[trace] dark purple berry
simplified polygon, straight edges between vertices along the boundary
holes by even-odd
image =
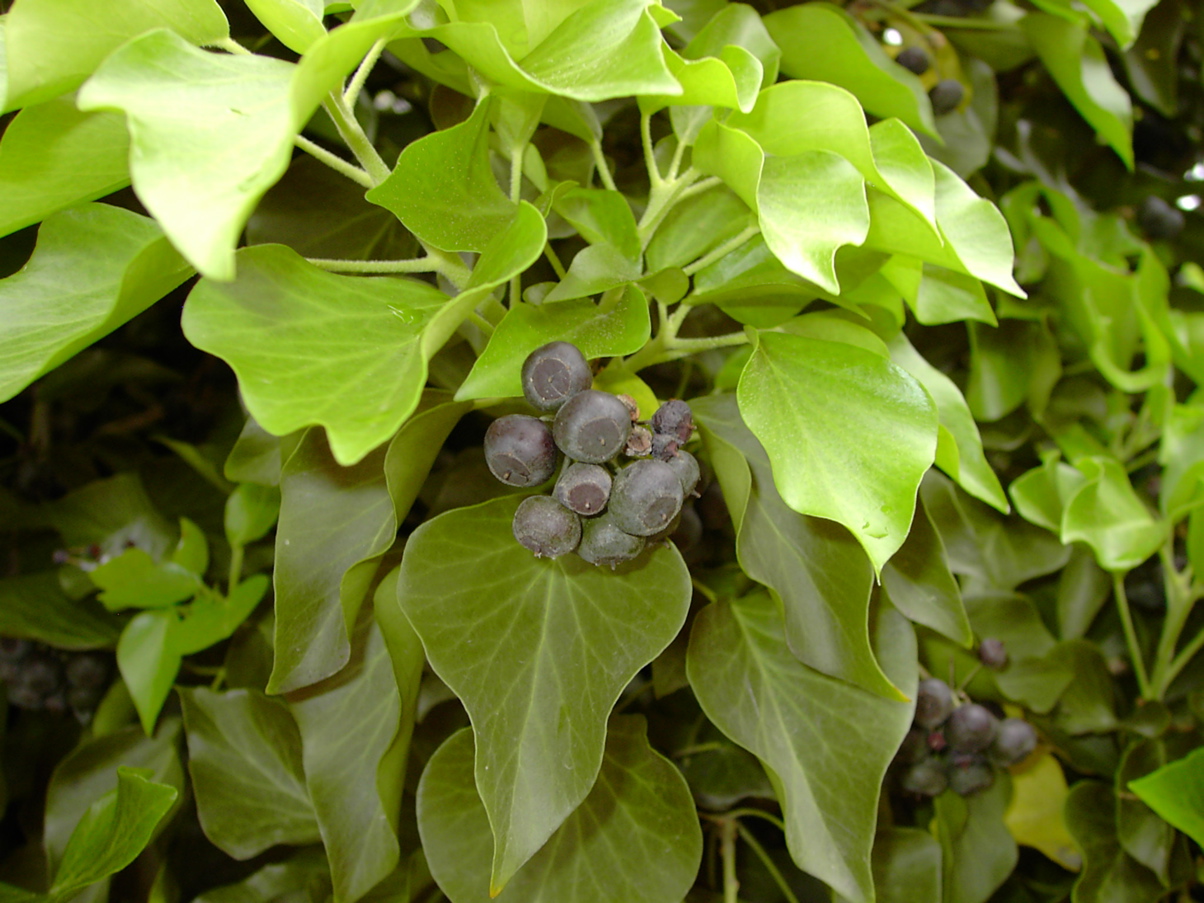
[[[675,435],[660,433],[654,433],[651,440],[651,456],[662,461],[667,461],[678,453],[681,444]]]
[[[568,509],[584,516],[598,515],[606,506],[612,484],[612,477],[607,469],[597,464],[574,463],[565,470],[557,481],[553,492],[556,499]]]
[[[999,723],[995,738],[988,750],[988,754],[992,760],[1003,766],[1008,766],[1019,762],[1031,753],[1037,746],[1038,738],[1036,731],[1027,721],[1017,718],[1006,718]]]
[[[71,657],[65,667],[66,680],[72,688],[86,689],[90,690],[103,687],[107,682],[110,671],[108,660],[102,655],[95,653],[81,653]]]
[[[606,565],[614,568],[621,563],[635,558],[642,552],[646,544],[645,538],[622,531],[615,523],[612,515],[608,513],[596,518],[589,519],[584,522],[581,542],[577,550],[578,555],[587,562],[597,565]]]
[[[582,533],[581,521],[577,515],[563,506],[551,496],[540,496],[527,497],[518,507],[513,520],[513,533],[518,542],[539,557],[556,558],[575,550],[580,542]]]
[[[677,473],[665,462],[653,459],[637,461],[620,470],[613,483],[609,505],[609,510],[617,526],[625,532],[640,536],[651,536],[665,529],[681,509],[684,497]]]
[[[973,756],[963,758],[951,759],[948,768],[948,786],[957,794],[964,797],[976,794],[992,786],[995,779],[994,770],[986,759],[980,756]]]
[[[918,46],[912,46],[902,49],[895,58],[895,62],[917,75],[923,75],[930,67],[931,62],[929,56],[925,50]]]
[[[976,703],[969,703],[958,708],[950,715],[945,725],[944,732],[950,747],[960,752],[971,753],[980,752],[988,748],[995,739],[999,722],[993,714],[983,706]]]
[[[942,79],[929,92],[929,98],[935,115],[940,116],[952,112],[961,104],[965,93],[963,85],[957,79]]]
[[[1005,667],[1008,661],[1007,651],[1002,641],[995,638],[987,638],[981,642],[978,651],[978,656],[983,665],[993,670],[999,670]]]
[[[614,394],[592,389],[576,394],[557,410],[552,430],[556,445],[571,459],[587,463],[601,464],[614,458],[624,449],[631,429],[631,421],[627,407]]]
[[[694,427],[691,409],[687,403],[676,398],[661,405],[653,415],[651,419],[651,428],[655,433],[673,436],[678,440],[679,444],[685,444],[691,437]]]
[[[548,426],[536,417],[516,414],[497,418],[488,429],[483,443],[487,465],[495,477],[508,485],[524,487],[538,485],[549,479],[555,471],[557,461],[556,446]]]
[[[701,473],[697,459],[692,454],[680,449],[677,453],[665,462],[673,468],[682,486],[683,495],[688,497],[693,493],[699,481]]]
[[[906,792],[928,797],[935,797],[944,791],[948,785],[949,779],[945,769],[940,761],[935,758],[926,758],[912,765],[903,772],[900,779],[900,786]]]
[[[928,678],[920,682],[917,689],[915,723],[921,727],[929,730],[937,727],[947,719],[954,709],[954,700],[952,690],[945,682],[936,678]]]
[[[525,360],[522,369],[522,379],[524,396],[531,405],[542,411],[555,410],[576,394],[590,388],[593,378],[591,370],[581,351],[574,345],[561,341],[555,341],[536,349]]]
[[[927,734],[921,729],[912,727],[905,736],[896,755],[896,760],[907,764],[913,764],[922,760],[928,756],[929,752],[927,741]]]

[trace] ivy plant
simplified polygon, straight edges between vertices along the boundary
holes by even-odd
[[[1204,867],[1204,401],[1204,235],[1200,18],[1184,0],[809,0],[113,0],[0,2],[0,641],[0,901],[191,901],[678,903],[1138,903],[1198,899]],[[649,527],[622,511],[658,469],[673,510]],[[566,502],[570,458],[589,470],[615,515]],[[549,348],[572,360],[574,388],[531,388]],[[618,430],[615,445],[591,459],[577,430]],[[577,533],[532,539],[536,508]],[[521,443],[547,458],[531,478]]]

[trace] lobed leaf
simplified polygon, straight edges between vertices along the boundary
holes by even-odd
[[[1185,833],[1200,844],[1204,837],[1204,751],[1197,749],[1180,759],[1175,760],[1140,778],[1129,782],[1127,787],[1167,822]]]
[[[520,498],[509,496],[468,508],[453,509],[420,526],[407,541],[398,587],[398,601],[424,645],[432,668],[462,701],[472,721],[476,745],[475,779],[495,837],[489,889],[499,892],[590,792],[602,760],[606,718],[624,686],[673,639],[684,621],[691,593],[688,573],[679,555],[670,547],[658,549],[615,571],[590,565],[571,554],[555,559],[538,559],[514,540],[511,523]]]
[[[424,850],[436,881],[453,903],[484,903],[491,899],[529,903],[606,903],[617,900],[650,903],[682,899],[694,881],[702,853],[702,837],[686,783],[674,766],[649,746],[643,720],[632,716],[616,716],[610,721],[603,761],[594,787],[539,851],[515,875],[499,895],[491,892],[487,864],[491,842],[488,815],[474,784],[474,753],[472,733],[463,730],[445,741],[426,766],[418,791],[418,815]]]

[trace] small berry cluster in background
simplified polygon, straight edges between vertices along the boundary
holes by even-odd
[[[592,370],[580,350],[570,343],[555,341],[530,353],[522,367],[524,398],[545,416],[514,414],[498,418],[489,426],[484,443],[486,461],[493,476],[511,486],[538,486],[560,471],[551,494],[529,497],[518,506],[512,527],[517,541],[537,556],[553,558],[574,552],[590,563],[612,567],[636,557],[651,543],[667,537],[677,525],[685,500],[694,493],[701,474],[697,460],[682,448],[695,430],[689,404],[674,399],[661,406],[646,424],[639,420],[638,406],[628,397],[592,389]]]
[[[0,680],[6,688],[7,701],[16,707],[27,710],[44,710],[54,713],[72,712],[82,723],[87,723],[108,687],[113,670],[110,656],[97,652],[69,652],[55,649],[22,639],[0,637]]]
[[[949,789],[962,796],[971,796],[992,786],[995,780],[995,769],[1016,764],[1033,752],[1039,742],[1035,729],[1022,718],[999,718],[987,707],[971,701],[959,701],[953,689],[944,681],[930,677],[921,681],[917,690],[914,722],[894,759],[901,791],[923,797],[935,797]],[[999,669],[1007,663],[1006,651],[999,640],[987,639],[979,647],[979,658],[988,668]]]

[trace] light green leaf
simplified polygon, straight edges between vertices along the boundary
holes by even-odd
[[[7,48],[8,91],[3,111],[30,105],[70,91],[82,83],[109,54],[131,38],[156,28],[170,28],[192,44],[209,44],[229,36],[229,26],[216,0],[115,0],[99,6],[70,0],[23,0],[8,13],[5,40]]]
[[[869,210],[866,202],[864,179],[846,159],[830,151],[804,151],[788,157],[768,156],[764,161],[757,191],[757,206],[762,233],[766,243],[787,268],[836,295],[841,291],[835,268],[836,251],[844,245],[859,245],[865,240],[869,227]]]
[[[110,611],[119,611],[128,608],[163,608],[189,599],[205,586],[196,574],[170,561],[157,562],[143,550],[135,546],[97,567],[88,574],[101,591],[99,599]]]
[[[1122,49],[1127,49],[1133,44],[1141,30],[1142,24],[1147,12],[1157,5],[1156,0],[1085,0],[1085,5],[1097,15],[1104,26]]]
[[[600,189],[571,188],[554,196],[553,209],[578,230],[585,239],[592,244],[609,243],[626,258],[638,264],[641,251],[640,239],[634,214],[626,198],[618,192]]]
[[[921,280],[912,307],[918,321],[926,325],[932,325],[970,320],[977,320],[996,327],[997,321],[980,280],[971,276],[928,263],[924,263]]]
[[[62,579],[57,571],[42,571],[0,579],[0,635],[42,642],[60,649],[79,650],[110,647],[117,641],[121,621],[89,599],[75,599],[65,592]]]
[[[607,242],[586,246],[574,256],[566,275],[543,299],[546,304],[580,298],[608,291],[638,279],[643,274],[638,261],[628,257],[616,247]]]
[[[876,182],[922,217],[927,225],[935,225],[937,215],[935,205],[935,176],[931,162],[915,135],[897,118],[889,118],[876,123],[869,128],[870,141],[878,176]]]
[[[758,204],[758,191],[764,159],[764,153],[760,146],[746,133],[712,120],[704,125],[694,145],[692,163],[701,172],[719,177],[744,203],[756,212]]]
[[[1197,748],[1184,757],[1176,760],[1141,778],[1128,783],[1127,787],[1168,823],[1185,833],[1199,844],[1204,842],[1204,750]]]
[[[954,382],[922,357],[901,332],[890,341],[891,360],[918,380],[936,404],[943,436],[953,441],[943,442],[939,438],[934,462],[969,493],[1006,514],[1010,507],[997,476],[985,457],[979,432],[967,402]]]
[[[547,342],[558,340],[570,342],[580,348],[587,360],[633,354],[644,346],[650,335],[649,305],[642,292],[632,286],[624,291],[603,297],[599,303],[586,299],[541,305],[521,303],[511,308],[496,328],[488,344],[455,395],[458,400],[522,395],[521,372],[522,363],[530,353]]]
[[[700,59],[707,56],[721,57],[726,47],[738,47],[748,51],[760,64],[762,71],[762,87],[773,84],[777,79],[781,51],[770,36],[757,10],[747,4],[737,3],[724,3],[689,42],[683,54],[687,59]]]
[[[1076,466],[1086,479],[1067,500],[1061,519],[1061,537],[1063,542],[1084,541],[1093,548],[1100,566],[1111,571],[1128,570],[1150,557],[1165,539],[1167,526],[1155,518],[1133,490],[1123,465],[1111,458],[1089,457],[1076,461]]]
[[[319,430],[309,430],[284,466],[281,481],[281,506],[276,536],[274,665],[267,691],[277,694],[310,685],[340,671],[350,659],[350,637],[360,607],[378,565],[377,558],[393,544],[398,524],[383,472],[385,449],[379,449],[355,465],[343,467],[334,460]],[[316,510],[323,512],[320,518],[313,517]]]
[[[1036,414],[1043,411],[1054,386],[1062,374],[1060,349],[1049,330],[1043,323],[1003,318],[998,327],[990,328],[974,323],[967,324],[970,341],[970,372],[965,396],[975,419],[988,422],[997,421],[1027,401]]]
[[[680,93],[675,95],[642,94],[638,98],[642,112],[652,113],[667,105],[707,107],[711,106],[749,110],[754,105],[757,92],[761,86],[763,72],[759,61],[745,49],[733,46],[724,48],[719,58],[711,56],[695,60],[685,59],[662,44],[662,51],[668,71],[680,85]],[[699,110],[699,115],[710,115],[710,111]]]
[[[936,798],[935,832],[942,849],[943,903],[984,903],[1014,870],[1018,859],[1018,848],[1003,820],[1010,795],[1009,781],[1001,775],[991,787],[973,796],[964,798],[948,791]]]
[[[795,862],[849,900],[868,903],[874,896],[870,862],[881,783],[893,754],[911,724],[912,704],[888,700],[807,668],[790,653],[783,634],[781,609],[767,593],[755,593],[745,598],[711,604],[694,619],[687,660],[689,680],[706,714],[725,734],[760,757],[775,783],[786,824],[787,845]],[[874,627],[878,655],[891,679],[909,693],[915,693],[915,638],[906,620],[891,609],[880,609]]]
[[[1004,218],[994,204],[978,195],[950,169],[938,162],[932,161],[936,187],[936,212],[943,238],[956,257],[957,268],[1022,299],[1026,295],[1013,278],[1014,255],[1010,231]]]
[[[1016,504],[1017,510],[1026,520],[1056,533],[1060,533],[1065,504],[1086,482],[1086,477],[1072,466],[1061,461],[1057,452],[1045,457],[1042,465],[1027,472],[1014,480],[1008,491]]]
[[[1174,404],[1167,415],[1158,454],[1159,463],[1163,465],[1159,502],[1162,513],[1173,521],[1178,521],[1195,505],[1201,478],[1204,477],[1204,407],[1191,404]]]
[[[170,647],[169,636],[174,613],[163,609],[154,609],[137,614],[123,630],[117,646],[117,663],[146,735],[152,735],[158,715],[169,693],[180,666],[181,658]]]
[[[764,24],[775,43],[782,49],[781,69],[792,77],[832,83],[851,92],[866,110],[881,118],[896,117],[914,129],[931,134],[936,133],[931,107],[918,78],[893,64],[875,41],[862,41],[858,33],[861,26],[839,8],[826,3],[811,3],[776,11],[764,17]]]
[[[517,214],[518,207],[501,192],[491,168],[489,156],[489,114],[491,101],[487,98],[477,104],[471,117],[458,125],[423,136],[404,149],[392,174],[380,185],[368,192],[367,199],[388,209],[396,215],[406,227],[423,241],[447,251],[482,251],[493,236],[505,229]]]
[[[349,466],[391,437],[416,405],[426,377],[426,362],[467,312],[463,298],[453,300],[425,282],[399,277],[351,277],[324,272],[283,246],[267,245],[239,250],[240,272],[237,281],[225,283],[203,278],[190,294],[182,315],[185,334],[195,346],[225,359],[237,374],[246,405],[259,424],[278,436],[315,424],[324,425],[336,460]]]
[[[114,113],[83,113],[77,109],[73,98],[58,98],[24,109],[9,124],[0,141],[0,192],[6,200],[0,215],[0,236],[42,220],[63,208],[106,195],[129,183],[128,158],[128,137],[123,117]]]
[[[684,622],[691,594],[688,571],[673,547],[662,547],[615,571],[590,565],[571,554],[555,559],[538,559],[514,540],[511,524],[519,499],[510,495],[470,508],[454,509],[420,526],[407,541],[398,588],[398,600],[426,649],[432,668],[462,701],[472,721],[476,743],[476,780],[495,835],[490,890],[501,890],[581,802],[593,784],[602,760],[606,719],[618,695],[635,674],[669,644]]]
[[[290,700],[290,709],[300,732],[305,781],[330,864],[336,902],[357,900],[391,872],[399,860],[400,849],[393,823],[405,774],[396,770],[396,762],[384,762],[400,725],[400,700],[390,657],[381,633],[369,616],[362,619],[347,668]]]
[[[189,750],[189,767],[200,823],[210,841],[235,859],[248,859],[278,843],[302,845],[320,841],[319,829],[305,783],[300,734],[286,705],[250,689],[218,693],[199,687],[179,690]]]
[[[115,109],[127,114],[131,136],[131,175],[139,198],[184,255],[202,274],[225,281],[234,278],[234,249],[245,222],[259,197],[284,174],[291,156],[292,139],[298,127],[289,94],[295,67],[291,64],[261,56],[216,54],[197,49],[169,30],[156,30],[126,43],[106,60],[78,94],[81,110]]]
[[[323,0],[247,0],[247,6],[265,27],[288,48],[299,53],[305,53],[312,45],[327,33],[322,21],[324,10]]]
[[[610,722],[604,757],[595,786],[538,853],[523,866],[495,900],[529,903],[658,903],[681,899],[694,881],[701,857],[702,839],[689,790],[677,769],[648,745],[643,718],[616,715]],[[431,872],[452,903],[487,903],[491,898],[488,869],[491,841],[488,815],[474,784],[474,746],[471,732],[466,729],[446,740],[429,762],[418,789],[418,821]]]
[[[767,586],[782,600],[785,614],[785,633],[792,652],[810,667],[893,699],[899,694],[878,665],[869,642],[869,605],[874,570],[851,535],[836,524],[798,513],[786,505],[775,487],[770,463],[762,446],[741,419],[733,395],[726,393],[690,401],[737,530],[737,556],[746,574]]]
[[[159,823],[176,800],[179,792],[173,787],[148,781],[145,770],[118,767],[117,772],[117,788],[97,801],[80,820],[67,845],[49,893],[50,900],[63,901],[71,899],[78,891],[125,868],[146,846]]]
[[[19,272],[0,282],[0,339],[6,351],[0,369],[0,399],[11,398],[35,380],[139,313],[186,279],[191,270],[168,244],[154,221],[122,209],[98,203],[56,213],[42,226],[32,259]]]
[[[762,333],[736,389],[743,418],[765,448],[773,465],[775,483],[787,504],[796,511],[837,521],[849,529],[866,550],[877,572],[901,545],[911,524],[919,481],[933,461],[936,452],[937,410],[921,385],[903,369],[873,353],[854,346],[784,334]]]
[[[646,252],[646,265],[649,272],[654,273],[668,268],[685,266],[736,235],[755,222],[747,206],[731,191],[725,188],[713,190],[689,197],[673,207],[653,235]]]
[[[1133,168],[1132,128],[1133,116],[1129,94],[1115,81],[1100,43],[1089,34],[1087,23],[1035,11],[1024,17],[1020,24],[1037,54],[1061,90],[1082,116],[1109,144],[1129,169]]]

